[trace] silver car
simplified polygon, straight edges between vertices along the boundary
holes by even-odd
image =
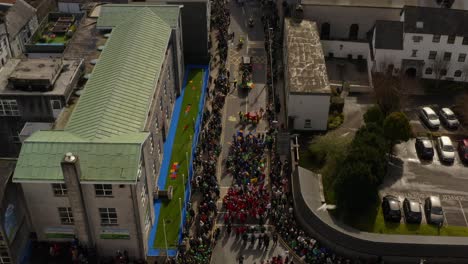
[[[422,120],[429,128],[434,129],[438,129],[440,125],[440,121],[438,117],[433,109],[429,107],[423,107],[420,111],[419,115]]]
[[[448,128],[453,129],[457,129],[460,123],[459,122],[454,113],[451,109],[447,108],[442,108],[439,113],[440,121]]]
[[[442,226],[442,225],[444,221],[444,215],[443,211],[439,197],[435,196],[431,196],[427,198],[426,197],[424,206],[426,217],[428,223],[431,224]]]
[[[445,162],[453,163],[455,158],[455,150],[452,144],[452,142],[450,138],[446,136],[440,136],[442,137],[437,138],[437,149],[439,156],[440,159]]]

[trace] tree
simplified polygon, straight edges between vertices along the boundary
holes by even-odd
[[[404,96],[400,89],[400,81],[395,77],[390,75],[380,74],[377,73],[373,75],[373,79],[374,93],[377,105],[378,105],[385,116],[394,111],[399,111],[403,102]]]
[[[446,60],[444,59],[442,54],[445,54],[441,51],[439,51],[440,55],[436,57],[432,64],[432,69],[435,77],[435,81],[434,86],[437,90],[439,88],[442,77],[445,76],[450,68],[450,60]]]
[[[390,154],[392,154],[392,150],[394,145],[400,142],[404,141],[408,141],[412,134],[411,125],[410,127],[409,121],[406,115],[402,112],[393,112],[385,118],[384,122],[383,127],[385,138],[389,141],[390,145]]]
[[[382,125],[384,118],[384,116],[379,106],[375,105],[374,105],[367,110],[363,117],[366,124],[375,123],[379,125]]]

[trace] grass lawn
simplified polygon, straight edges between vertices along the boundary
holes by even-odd
[[[179,198],[182,198],[184,190],[182,174],[185,174],[185,182],[187,183],[187,168],[186,151],[190,159],[191,154],[191,149],[195,123],[199,109],[199,102],[202,90],[203,74],[203,69],[195,69],[190,71],[185,90],[174,142],[172,150],[172,154],[169,165],[170,169],[175,162],[178,162],[179,166],[176,179],[170,179],[170,170],[167,175],[160,175],[160,177],[167,177],[166,190],[170,184],[173,186],[173,199],[162,204],[153,248],[166,248],[165,243],[163,221],[166,220],[166,231],[168,246],[170,248],[176,248],[178,237],[181,218],[179,203]],[[192,106],[187,114],[186,109],[189,104]],[[189,127],[184,131],[186,124]]]
[[[344,222],[362,231],[385,234],[421,235],[431,235],[435,236],[439,235],[444,236],[468,236],[468,228],[459,226],[445,226],[440,229],[440,234],[437,227],[433,225],[423,224],[414,224],[385,222],[383,216],[381,207],[379,206],[373,210],[369,210],[369,212],[365,214],[361,214],[360,217],[353,216],[353,219],[348,219]]]

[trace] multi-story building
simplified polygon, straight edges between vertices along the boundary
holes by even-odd
[[[64,130],[38,131],[24,141],[14,174],[13,181],[21,184],[24,191],[26,203],[33,221],[33,227],[39,240],[58,241],[70,240],[75,235],[83,246],[95,247],[99,255],[113,255],[118,250],[127,250],[131,257],[145,258],[148,248],[149,232],[154,222],[153,193],[163,155],[163,144],[175,101],[177,72],[182,71],[174,57],[177,47],[175,32],[167,22],[148,7],[142,7],[131,16],[114,26],[96,65]],[[179,12],[174,12],[172,20],[179,21]]]
[[[8,36],[6,30],[6,26],[4,22],[2,21],[0,24],[0,69],[5,65],[11,56],[11,53],[9,45]]]
[[[374,71],[385,72],[390,72],[394,74],[404,74],[412,77],[416,76],[429,79],[441,79],[468,82],[468,65],[466,60],[468,52],[468,30],[466,26],[468,22],[468,11],[451,9],[407,6],[402,11],[400,21],[377,21],[374,29],[372,41],[373,65]]]
[[[16,162],[13,160],[1,159],[0,162],[0,244],[0,263],[5,264],[12,264],[16,263],[20,264],[27,263],[28,258],[30,231],[31,233],[31,226],[28,214],[25,205],[24,198],[20,184],[16,184],[11,181]]]
[[[23,0],[16,0],[12,1],[5,1],[8,3],[7,10],[5,16],[6,29],[7,31],[11,53],[13,57],[17,57],[21,55],[24,51],[25,45],[29,40],[38,27],[38,20],[36,14],[36,10],[25,1]]]
[[[3,68],[0,74],[0,155],[12,157],[17,157],[21,148],[20,133],[27,122],[29,128],[34,127],[34,124],[45,123],[53,123],[67,104],[81,75],[83,66],[82,60],[78,59],[74,60],[70,59],[65,60],[61,59],[10,59]]]

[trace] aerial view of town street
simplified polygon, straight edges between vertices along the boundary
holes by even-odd
[[[0,0],[0,264],[456,264],[468,264],[468,0]]]

